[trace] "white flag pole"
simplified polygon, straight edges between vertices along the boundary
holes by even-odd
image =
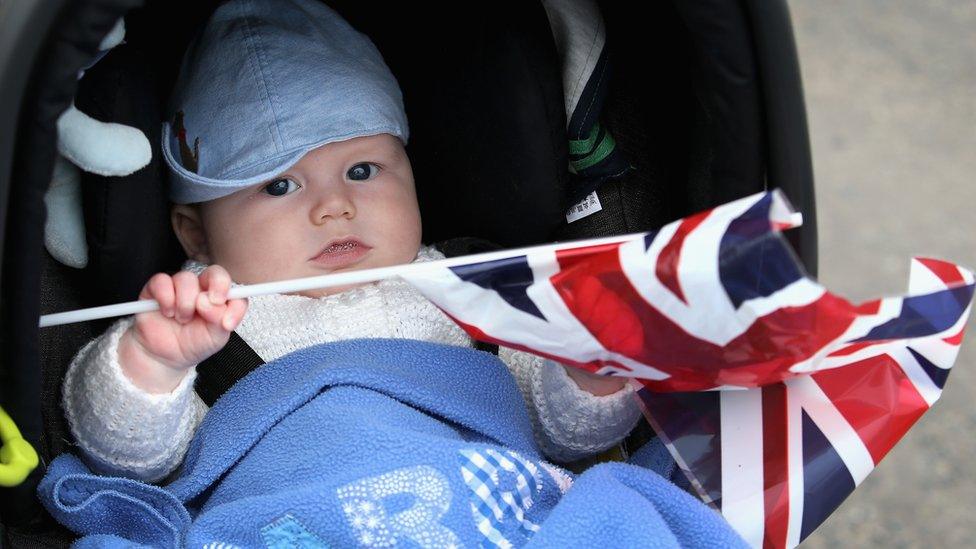
[[[314,289],[318,289],[379,281],[405,274],[416,274],[434,270],[503,259],[529,254],[623,242],[643,237],[647,233],[632,234],[565,242],[475,254],[421,263],[414,263],[286,280],[233,287],[228,292],[228,299],[244,298],[277,293],[282,294]],[[39,328],[159,310],[156,300],[140,300],[109,305],[45,315],[40,317]]]

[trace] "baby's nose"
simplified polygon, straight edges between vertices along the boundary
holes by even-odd
[[[353,199],[346,190],[340,188],[322,192],[315,206],[312,211],[312,219],[313,223],[320,224],[330,219],[336,219],[343,218],[352,219],[356,214],[356,210]]]

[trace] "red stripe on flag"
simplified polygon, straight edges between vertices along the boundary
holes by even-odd
[[[856,431],[877,465],[904,434],[929,407],[897,362],[888,355],[879,355],[839,368],[815,372],[812,376],[837,409]]]
[[[604,253],[616,253],[622,243],[609,243],[590,246],[557,250],[557,254],[560,261],[560,265],[563,266],[563,259],[570,265],[581,260],[586,260],[592,255]]]
[[[963,339],[964,331],[964,327],[956,335],[943,339],[943,341],[951,345],[955,345],[956,346],[960,345]]]
[[[828,293],[808,305],[781,308],[757,320],[743,333],[724,346],[716,345],[694,336],[642,298],[623,271],[619,259],[619,243],[587,256],[556,252],[561,271],[549,279],[569,309],[605,348],[670,374],[670,379],[644,383],[651,389],[657,391],[683,391],[702,390],[721,385],[759,386],[793,377],[788,367],[807,358],[842,334],[857,316],[848,302]],[[818,329],[811,335],[811,326]]]
[[[762,387],[763,469],[764,507],[765,522],[763,548],[784,548],[786,544],[789,522],[789,459],[787,413],[787,390],[783,383]]]
[[[957,267],[950,263],[936,259],[926,258],[916,258],[918,262],[924,265],[938,277],[942,281],[948,286],[952,286],[956,284],[965,284],[965,280]]]
[[[882,300],[878,299],[874,299],[860,304],[855,307],[856,313],[863,315],[874,315],[878,313],[882,304]]]
[[[683,219],[679,225],[675,233],[661,251],[658,257],[656,265],[656,275],[660,282],[672,292],[681,301],[687,303],[683,293],[677,271],[682,247],[685,239],[691,232],[707,218],[711,210],[708,210]]]
[[[846,356],[857,352],[865,348],[882,342],[873,342],[869,341],[867,342],[863,342],[853,343],[848,345],[828,354],[829,357]]]

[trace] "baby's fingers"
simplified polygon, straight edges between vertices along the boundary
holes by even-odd
[[[198,279],[196,275],[188,271],[181,271],[172,277],[176,293],[176,320],[181,324],[185,324],[193,319],[196,309],[197,296],[200,292]]]
[[[197,313],[209,324],[215,326],[221,326],[222,322],[227,306],[222,304],[218,305],[211,303],[211,299],[207,292],[201,292],[197,294],[196,309]]]
[[[139,299],[153,299],[158,302],[160,313],[169,318],[173,318],[175,314],[175,291],[173,282],[171,277],[164,273],[156,273],[146,284],[139,295]]]
[[[231,280],[229,273],[222,267],[218,265],[211,265],[205,269],[199,278],[199,282],[201,290],[207,292],[211,303],[215,305],[223,305],[227,298],[227,294],[230,288]]]
[[[240,323],[247,309],[248,303],[247,299],[235,299],[227,301],[227,304],[222,321],[222,326],[227,332],[234,330]]]

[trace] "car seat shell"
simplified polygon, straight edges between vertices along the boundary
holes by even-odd
[[[816,233],[812,172],[799,72],[785,0],[747,0],[697,9],[664,0],[639,7],[601,2],[613,50],[615,70],[605,117],[620,146],[639,168],[631,179],[607,182],[599,192],[606,211],[571,224],[562,221],[567,186],[564,113],[548,35],[538,30],[545,20],[542,7],[501,1],[484,18],[496,32],[466,36],[463,28],[449,29],[473,51],[484,54],[479,64],[465,65],[466,57],[458,53],[443,67],[430,59],[414,59],[402,44],[407,34],[383,34],[409,16],[430,22],[430,33],[449,16],[465,21],[468,10],[439,4],[392,7],[386,23],[366,3],[334,2],[345,17],[375,38],[395,73],[414,64],[424,77],[404,84],[408,113],[415,104],[418,149],[429,148],[415,160],[418,184],[434,180],[448,147],[475,149],[480,142],[450,138],[468,125],[458,113],[507,75],[509,97],[532,94],[523,105],[522,136],[533,140],[535,127],[543,136],[522,148],[496,134],[498,148],[471,163],[480,174],[478,186],[454,188],[447,177],[420,189],[428,241],[471,234],[510,245],[647,229],[738,194],[771,186],[782,187],[805,217],[805,228],[790,236],[811,273],[816,273]],[[80,89],[79,100],[110,118],[131,92],[165,95],[183,47],[215,2],[182,4],[179,12],[163,3],[121,0],[56,1],[40,5],[10,0],[0,21],[0,242],[4,255],[0,279],[0,402],[15,418],[26,439],[36,445],[44,462],[71,444],[59,412],[60,376],[74,350],[102,329],[97,325],[37,332],[39,314],[132,297],[149,272],[178,268],[179,252],[166,224],[166,209],[159,206],[160,189],[144,182],[164,177],[158,165],[136,173],[137,181],[85,181],[85,205],[91,243],[99,244],[91,270],[80,274],[47,259],[42,249],[43,195],[55,154],[55,120]],[[739,24],[736,47],[754,66],[753,116],[733,107],[732,116],[724,119],[712,106],[725,95],[709,88],[720,76],[714,55],[727,55],[720,38],[709,42],[707,29],[724,10],[731,10]],[[715,148],[747,124],[751,142],[731,143],[751,151],[758,180],[740,179],[748,189],[713,185]],[[0,514],[9,541],[18,531],[49,532],[50,524],[30,524],[42,519],[31,492],[40,470],[16,491],[3,493]],[[75,76],[119,16],[132,18],[130,43],[93,69],[94,78],[77,83]],[[490,173],[521,154],[537,160],[531,180],[547,179],[553,184],[526,192],[509,170],[506,180]],[[141,58],[156,70],[156,78],[122,80]],[[501,96],[481,121],[485,126],[512,111]],[[437,76],[464,75],[470,88],[437,86]],[[120,78],[116,98],[102,97],[111,78]],[[132,234],[140,237],[144,259],[131,254]],[[510,63],[490,68],[493,56],[508,51]],[[438,214],[437,204],[470,206]],[[425,46],[432,55],[444,47],[432,38]],[[151,109],[139,111],[144,126],[156,115]],[[141,29],[158,27],[157,36],[139,35]],[[510,201],[522,192],[539,201]],[[117,271],[121,259],[130,258],[129,271]],[[532,59],[518,59],[522,51],[532,51]],[[722,138],[713,131],[728,122]],[[527,14],[507,23],[507,14]],[[145,222],[135,233],[124,234],[138,223]],[[490,235],[476,232],[493,225]],[[100,70],[102,87],[94,86]],[[97,211],[117,213],[100,218]],[[149,44],[164,35],[164,43]]]

